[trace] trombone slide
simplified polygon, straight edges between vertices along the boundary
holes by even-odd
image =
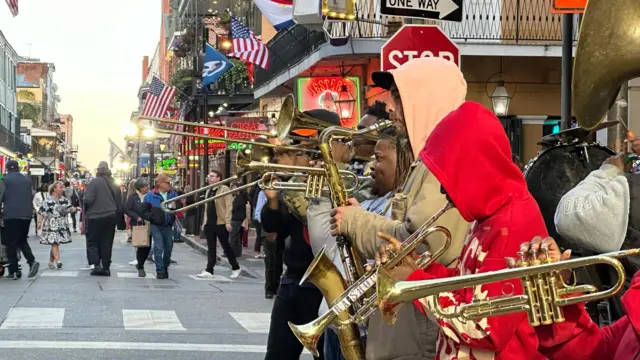
[[[532,326],[564,321],[562,307],[575,304],[608,298],[615,295],[623,286],[625,277],[624,269],[619,259],[640,254],[640,249],[632,249],[552,263],[524,263],[521,267],[485,273],[474,274],[448,278],[419,281],[394,281],[386,267],[379,267],[377,274],[377,291],[380,311],[385,318],[390,314],[396,314],[400,304],[435,295],[432,311],[439,317],[450,319],[472,320],[489,316],[502,315],[525,311]],[[484,299],[474,299],[471,303],[459,305],[453,308],[442,309],[437,300],[440,293],[488,284],[512,279],[516,288],[518,279],[523,288],[523,294],[519,295],[508,294],[497,297]],[[559,274],[564,270],[598,264],[605,264],[613,267],[618,276],[618,282],[611,288],[600,291],[590,284],[571,286],[564,283]]]

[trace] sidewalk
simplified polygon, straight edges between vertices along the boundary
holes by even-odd
[[[244,276],[257,279],[264,279],[265,268],[264,259],[254,259],[255,253],[253,250],[255,242],[256,236],[255,230],[251,228],[249,231],[248,246],[243,248],[242,252],[242,256],[237,259],[242,271],[241,275]],[[200,239],[200,236],[188,235],[182,234],[181,239],[187,244],[206,257],[208,250],[206,239]],[[219,241],[218,244],[216,253],[217,255],[217,264],[222,266],[231,267],[226,257],[221,257],[224,253]]]

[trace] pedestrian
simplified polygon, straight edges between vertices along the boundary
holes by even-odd
[[[243,225],[247,216],[247,206],[249,203],[248,192],[244,189],[236,193],[232,203],[231,231],[230,232],[230,245],[236,257],[240,257],[242,255]],[[241,181],[235,186],[242,186]]]
[[[96,276],[110,276],[110,269],[112,250],[117,220],[117,214],[121,213],[122,205],[121,200],[120,189],[115,183],[110,171],[107,163],[102,161],[99,165],[94,179],[87,184],[84,201],[86,207],[87,233],[87,249],[90,265],[94,266],[91,275]]]
[[[9,271],[8,278],[16,280],[21,277],[18,267],[18,250],[20,250],[26,259],[30,267],[28,277],[31,278],[38,274],[39,264],[35,259],[27,240],[33,213],[32,202],[32,182],[28,177],[20,173],[20,169],[17,161],[11,160],[6,163],[7,173],[4,177],[4,181],[0,183],[0,198],[2,199],[3,211],[4,230],[2,238],[3,242],[6,247],[9,264]]]
[[[125,231],[127,228],[124,211],[117,214],[117,230],[120,231]],[[121,183],[120,188],[121,205],[125,203],[127,199],[127,189],[125,185]]]
[[[39,209],[38,213],[44,217],[40,242],[42,245],[51,245],[49,264],[49,269],[61,269],[63,264],[60,259],[60,255],[59,244],[71,243],[71,233],[69,228],[68,215],[73,215],[81,208],[73,206],[65,195],[66,187],[62,182],[58,181],[49,186],[48,195]]]
[[[264,234],[260,218],[261,211],[267,200],[263,190],[260,189],[259,186],[254,186],[252,190],[253,194],[252,199],[252,221],[254,228],[256,232],[256,238],[254,246],[255,258],[258,259],[265,257],[264,252],[260,251],[264,242]]]
[[[33,208],[36,215],[36,235],[39,236],[41,235],[44,216],[39,213],[40,208],[44,202],[47,197],[49,185],[45,183],[41,185],[41,186],[39,191],[34,195],[33,202]]]
[[[171,179],[165,174],[160,173],[155,179],[155,188],[144,196],[143,202],[150,204],[155,217],[160,217],[164,219],[161,225],[154,221],[150,227],[153,243],[154,260],[156,265],[156,275],[157,279],[169,279],[169,274],[168,269],[171,263],[171,257],[173,245],[173,227],[175,220],[175,215],[161,211],[161,203],[176,197],[176,193],[172,190],[171,183]],[[169,206],[174,209],[181,207],[181,203],[173,201]]]
[[[137,179],[132,181],[133,191],[129,196],[125,205],[125,212],[128,217],[130,217],[130,222],[133,232],[133,227],[145,225],[151,222],[151,216],[152,216],[148,207],[142,205],[143,198],[148,192],[149,186],[144,179]],[[149,246],[143,247],[136,247],[136,259],[133,263],[137,268],[139,277],[146,277],[146,273],[144,270],[144,263],[148,256],[151,249],[151,239],[149,242]]]
[[[235,255],[229,243],[229,232],[231,231],[232,203],[232,195],[230,194],[204,204],[205,205],[204,218],[202,228],[207,239],[208,257],[207,265],[204,271],[197,275],[199,278],[212,278],[214,273],[214,269],[217,259],[217,241],[219,240],[226,256],[232,268],[232,272],[229,278],[237,278],[240,274],[240,268]],[[223,184],[215,188],[207,190],[204,198],[209,198],[230,191],[228,187]],[[210,184],[214,184],[222,180],[222,173],[216,170],[212,170],[207,177]]]
[[[75,208],[80,207],[80,199],[76,189],[73,187],[69,181],[64,181],[64,196],[69,200],[69,204]],[[76,211],[69,214],[71,218],[73,227],[73,232],[76,233],[77,231],[77,224]]]

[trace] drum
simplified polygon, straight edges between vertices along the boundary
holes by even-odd
[[[569,247],[557,233],[555,229],[554,218],[556,208],[562,196],[574,187],[593,171],[598,169],[606,159],[616,154],[613,150],[596,143],[574,143],[572,144],[559,144],[541,152],[525,166],[524,176],[530,192],[540,207],[549,235],[553,237],[561,247]]]
[[[541,152],[526,165],[524,174],[529,190],[538,204],[544,219],[549,235],[554,238],[562,249],[572,248],[572,257],[595,255],[585,251],[574,244],[569,243],[557,234],[555,227],[554,220],[556,208],[563,195],[573,188],[593,171],[598,169],[606,159],[616,154],[613,150],[596,143],[579,143],[567,144],[560,143]],[[619,298],[614,297],[597,303],[587,303],[587,310],[591,316],[592,320],[602,326],[607,325],[623,316],[624,312]],[[588,267],[576,273],[578,283],[595,285],[600,289],[611,287],[613,278],[610,273],[610,268],[604,266]]]

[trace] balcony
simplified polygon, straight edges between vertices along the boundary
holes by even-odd
[[[436,24],[452,39],[458,44],[525,45],[561,45],[561,14],[550,14],[551,0],[463,0],[463,21],[459,23],[449,22],[424,21],[424,24]],[[324,32],[310,30],[304,26],[296,25],[290,29],[280,32],[268,42],[271,56],[271,62],[269,70],[256,69],[256,90],[294,66],[301,62],[326,44],[327,40]],[[402,18],[384,16],[379,13],[380,0],[358,0],[357,5],[358,13],[356,22],[331,22],[326,28],[333,38],[350,35],[354,45],[361,39],[386,39],[393,35],[401,25]],[[578,18],[575,16],[573,40],[577,40]]]
[[[9,130],[2,126],[0,126],[0,146],[4,147],[14,152],[19,153],[26,155],[29,151],[29,147],[23,142],[19,135],[10,132]]]

